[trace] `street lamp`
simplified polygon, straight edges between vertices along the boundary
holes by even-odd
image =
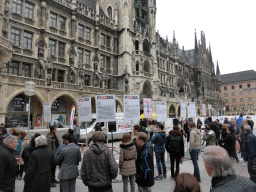
[[[29,136],[30,125],[31,127],[30,118],[30,104],[31,106],[30,101],[30,97],[34,95],[35,95],[35,90],[33,89],[37,86],[36,85],[33,81],[29,81],[25,83],[25,87],[28,88],[24,91],[25,95],[27,95],[29,98],[29,102],[28,113],[29,111],[28,120],[28,134]]]

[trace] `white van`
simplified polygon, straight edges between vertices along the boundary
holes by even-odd
[[[116,122],[110,122],[107,124],[114,123],[116,126],[116,130],[113,132],[108,132],[108,140],[112,140],[112,133],[113,135],[113,140],[120,139],[121,139],[123,133],[126,132],[130,132],[132,131],[131,126],[131,122],[129,121],[124,121],[123,114],[124,113],[116,113]],[[96,117],[96,113],[92,114],[92,122],[87,123],[87,132],[88,142],[89,140],[94,132],[95,132],[95,126],[97,122]],[[80,130],[80,137],[79,142],[82,143],[86,143],[86,133],[85,126],[82,126]],[[104,133],[106,133],[105,123],[102,123],[103,126],[102,127]],[[134,122],[134,125],[140,123],[138,122]]]

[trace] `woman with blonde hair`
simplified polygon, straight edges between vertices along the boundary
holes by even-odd
[[[134,142],[132,142],[131,135],[130,133],[124,133],[122,136],[122,141],[120,145],[120,154],[119,161],[120,175],[122,175],[123,185],[123,190],[124,192],[128,192],[128,179],[130,180],[131,190],[131,192],[135,192],[135,181],[136,167],[135,162],[137,158],[137,153],[136,148],[134,144]]]

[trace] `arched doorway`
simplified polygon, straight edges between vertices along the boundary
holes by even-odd
[[[20,93],[13,98],[8,105],[7,110],[7,112],[5,116],[5,124],[7,128],[16,127],[28,127],[28,110],[29,98],[24,93]],[[36,127],[38,127],[42,126],[42,114],[43,114],[41,101],[38,99],[36,95],[35,95],[31,97],[30,115],[31,125],[31,126]]]
[[[169,118],[175,118],[176,117],[175,106],[173,105],[171,105],[169,109]]]
[[[141,90],[140,97],[140,108],[142,111],[140,112],[143,112],[143,98],[152,98],[152,88],[151,84],[149,80],[146,80],[143,85],[142,92]]]
[[[119,113],[123,112],[123,108],[121,102],[117,100],[116,101],[116,112]]]
[[[75,103],[72,98],[67,95],[63,95],[54,100],[52,104],[51,111],[51,119],[50,125],[53,125],[55,122],[57,125],[58,126],[61,122],[63,126],[71,124],[70,123],[70,117],[72,106],[75,105],[77,112],[77,107]]]

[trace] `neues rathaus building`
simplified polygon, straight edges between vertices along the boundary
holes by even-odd
[[[35,95],[31,97],[30,117],[34,126],[46,126],[46,122],[43,122],[43,102],[51,102],[52,107],[51,111],[53,118],[58,116],[64,119],[64,124],[68,124],[71,107],[75,104],[78,114],[78,98],[88,96],[92,97],[92,113],[95,113],[95,95],[110,94],[116,94],[116,106],[123,111],[123,94],[140,94],[142,110],[142,98],[152,98],[153,104],[153,112],[156,112],[156,101],[167,101],[168,117],[180,117],[180,99],[190,102],[196,102],[196,111],[198,116],[202,116],[202,104],[211,105],[211,114],[216,115],[222,108],[222,102],[220,98],[220,72],[218,62],[215,69],[212,57],[211,48],[206,46],[206,37],[202,30],[199,36],[195,31],[195,40],[194,49],[187,50],[179,45],[174,32],[171,38],[163,38],[156,29],[156,17],[157,11],[156,0],[10,0],[2,0],[0,8],[1,23],[0,28],[0,123],[5,123],[7,127],[18,126],[26,126],[28,97],[24,94],[25,82],[32,81],[36,82]]]

